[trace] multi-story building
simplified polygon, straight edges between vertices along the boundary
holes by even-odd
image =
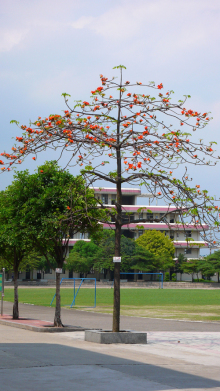
[[[192,259],[199,258],[200,247],[207,247],[207,243],[200,240],[200,232],[209,229],[208,225],[199,226],[195,224],[181,224],[178,209],[174,206],[169,206],[151,205],[151,194],[141,194],[141,189],[129,188],[122,188],[122,217],[126,223],[123,227],[122,234],[127,237],[136,239],[143,234],[145,230],[150,230],[154,229],[162,232],[173,240],[175,248],[175,259],[180,253],[185,254],[185,258]],[[96,196],[106,207],[112,207],[116,201],[116,188],[94,188]],[[34,271],[33,279],[55,279],[55,272],[52,270],[47,270],[43,273],[40,271]],[[69,240],[69,252],[73,247],[78,240],[90,241],[88,234],[84,234],[78,233]],[[72,273],[67,271],[60,276],[63,277],[80,277],[79,273]],[[139,198],[143,198],[148,200],[148,205],[139,203]],[[104,278],[104,273],[96,273],[98,278]],[[20,274],[19,279],[25,279],[25,272]],[[111,229],[110,225],[106,223],[103,229]],[[191,276],[186,275],[184,279],[190,280]],[[134,220],[139,220],[139,223],[133,223]],[[147,222],[141,221],[145,219],[149,220]],[[138,224],[141,228],[137,228]],[[95,277],[94,274],[90,276]]]
[[[180,219],[176,206],[168,206],[150,205],[151,195],[149,194],[141,194],[141,189],[125,188],[122,191],[122,203],[123,207],[122,218],[127,222],[129,218],[129,223],[123,226],[122,232],[124,236],[136,239],[145,232],[143,230],[158,230],[168,236],[173,240],[175,248],[175,257],[177,258],[180,253],[185,254],[186,258],[199,258],[199,252],[201,247],[206,247],[207,243],[200,240],[200,232],[209,229],[208,225],[199,226],[195,224],[184,224],[179,223]],[[93,188],[98,199],[107,207],[112,207],[116,200],[116,188],[108,188]],[[70,240],[70,246],[74,245],[76,241],[82,239],[89,240],[87,235],[84,236],[79,233]],[[148,205],[139,204],[138,198],[148,198]],[[106,223],[103,225],[104,229],[111,229],[110,225]],[[140,224],[132,223],[133,220],[139,220]],[[138,225],[144,228],[142,229],[137,229]],[[143,222],[146,218],[148,222]]]

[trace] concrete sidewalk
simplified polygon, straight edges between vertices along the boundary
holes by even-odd
[[[49,334],[34,333],[30,331],[0,325],[0,388],[5,391],[40,391],[46,391],[50,390],[57,391],[81,391],[88,390],[102,391],[123,390],[127,391],[192,390],[220,390],[220,333],[212,332],[207,333],[175,332],[148,332],[148,345],[98,345],[84,341],[84,332],[80,332]]]

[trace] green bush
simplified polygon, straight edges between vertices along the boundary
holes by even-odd
[[[177,273],[173,273],[172,276],[172,281],[175,282],[177,281],[176,274]]]
[[[165,272],[165,276],[164,281],[168,282],[169,280],[170,282],[170,276],[169,272]]]

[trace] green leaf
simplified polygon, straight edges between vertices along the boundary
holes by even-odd
[[[10,124],[15,123],[17,125],[19,125],[19,122],[16,120],[12,120],[11,119]]]
[[[126,69],[126,67],[122,65],[117,66],[113,67],[113,69],[120,69],[118,68],[123,69],[121,68],[125,69]]]

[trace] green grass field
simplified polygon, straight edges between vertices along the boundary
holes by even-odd
[[[121,312],[123,315],[144,317],[151,317],[175,319],[202,320],[220,321],[220,290],[188,289],[130,289],[121,289]],[[97,288],[97,308],[91,308],[94,304],[94,289],[88,288],[81,288],[77,297],[75,308],[91,311],[108,313],[112,313],[113,295],[113,289]],[[19,302],[37,305],[49,306],[55,292],[55,288],[19,288]],[[70,306],[73,299],[73,289],[69,288],[61,288],[61,302],[62,306]],[[5,301],[13,301],[13,289],[5,289]]]

